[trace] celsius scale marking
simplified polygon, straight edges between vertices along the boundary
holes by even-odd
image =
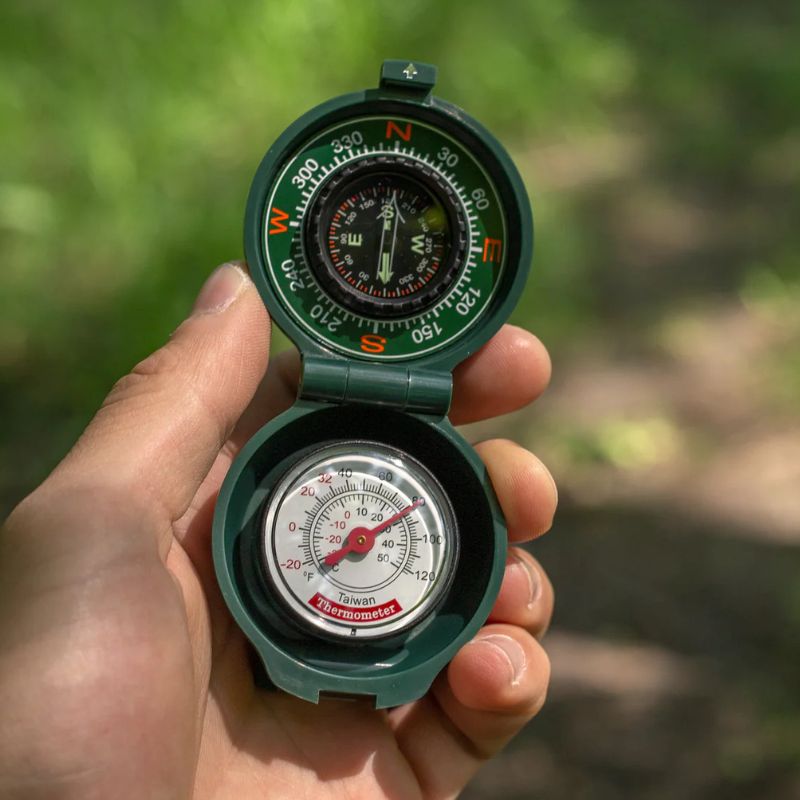
[[[508,317],[524,286],[533,245],[532,222],[525,188],[510,158],[486,129],[460,109],[431,95],[437,69],[418,62],[386,61],[378,88],[330,99],[293,123],[267,152],[252,182],[246,214],[245,249],[251,274],[273,318],[302,352],[302,372],[296,404],[259,430],[238,454],[221,488],[214,517],[214,562],[223,598],[260,658],[269,684],[315,703],[324,695],[369,697],[381,709],[418,699],[455,654],[484,624],[499,590],[506,561],[506,528],[482,460],[447,420],[454,367],[482,346]]]

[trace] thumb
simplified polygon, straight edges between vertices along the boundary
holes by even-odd
[[[180,325],[166,344],[137,365],[127,376],[119,380],[75,446],[42,487],[43,491],[92,493],[125,499],[127,508],[158,524],[136,526],[153,531],[164,554],[172,533],[170,523],[182,516],[238,419],[250,401],[265,372],[268,360],[270,322],[262,301],[242,264],[224,264],[212,273],[201,290],[190,317]]]

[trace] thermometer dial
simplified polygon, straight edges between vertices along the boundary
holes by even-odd
[[[263,554],[267,575],[278,597],[301,625],[329,635],[349,639],[372,639],[397,633],[419,623],[437,605],[449,583],[457,551],[456,527],[448,499],[435,477],[423,465],[400,450],[375,442],[340,442],[324,446],[293,466],[274,489],[263,523]]]

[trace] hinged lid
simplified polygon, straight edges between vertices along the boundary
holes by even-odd
[[[437,74],[434,66],[404,59],[384,62],[379,88],[335,98],[307,112],[280,136],[262,160],[251,187],[245,222],[245,250],[251,273],[273,318],[299,348],[305,360],[304,396],[333,401],[375,403],[439,414],[447,411],[453,367],[484,344],[505,322],[523,289],[532,254],[533,230],[529,201],[519,174],[505,150],[485,128],[460,109],[429,94]]]

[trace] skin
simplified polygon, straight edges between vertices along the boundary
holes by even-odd
[[[239,449],[258,427],[293,402],[299,369],[297,356],[285,353],[268,364],[270,322],[257,292],[241,266],[223,265],[206,282],[192,314],[163,346],[117,383],[81,438],[53,473],[8,517],[0,540],[0,798],[158,799],[163,798],[377,798],[438,800],[455,797],[478,768],[539,712],[549,679],[549,662],[538,641],[550,621],[554,595],[543,570],[529,554],[511,546],[503,586],[486,627],[459,652],[422,700],[390,711],[375,711],[365,702],[326,700],[317,705],[253,687],[248,644],[228,614],[217,588],[210,556],[211,515],[221,480]],[[527,332],[506,325],[482,350],[456,369],[451,419],[460,424],[510,412],[534,400],[549,382],[550,362],[541,342]],[[528,541],[549,529],[558,499],[552,478],[536,457],[509,441],[493,440],[478,445],[506,515],[511,542]]]

